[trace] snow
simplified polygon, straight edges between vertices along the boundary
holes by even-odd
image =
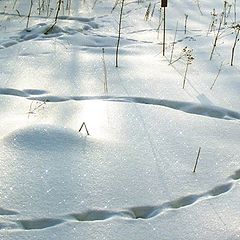
[[[0,169],[0,239],[8,240],[41,239],[185,239],[219,239],[240,240],[239,217],[239,187],[240,101],[239,69],[240,57],[237,44],[234,66],[230,66],[231,49],[234,41],[235,34],[231,26],[234,19],[233,6],[219,40],[212,61],[209,60],[215,34],[208,31],[212,17],[210,13],[214,7],[219,14],[223,6],[223,1],[213,1],[199,0],[202,16],[195,1],[169,1],[167,12],[167,33],[166,56],[162,57],[162,24],[158,32],[159,18],[159,1],[125,1],[122,34],[120,46],[119,67],[115,68],[115,52],[119,14],[119,7],[112,11],[115,1],[72,1],[71,10],[61,9],[57,23],[49,34],[44,34],[52,25],[56,8],[56,1],[51,1],[51,17],[47,16],[46,9],[38,14],[38,1],[34,2],[28,30],[26,26],[29,3],[19,0],[13,5],[13,1],[1,0],[0,5],[0,79]],[[173,59],[178,59],[186,46],[193,51],[194,60],[189,67],[185,89],[182,88],[186,61],[185,56],[169,65],[170,56],[177,20],[179,26]],[[151,20],[145,21],[144,16],[150,2],[157,4]],[[184,33],[184,13],[189,15],[186,35]],[[195,174],[193,168],[201,146],[200,157]],[[104,81],[107,77],[108,91],[104,87]],[[79,131],[84,122],[90,135],[83,128]],[[240,7],[237,1],[237,14]],[[104,74],[104,62],[107,69]],[[211,89],[218,73],[218,78]],[[103,60],[102,47],[105,53]]]

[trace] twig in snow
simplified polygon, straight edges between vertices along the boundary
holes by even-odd
[[[222,61],[219,69],[217,74],[211,87],[210,86],[210,90],[212,90],[220,74],[222,70],[223,65],[223,61]]]
[[[201,149],[201,148],[200,146],[198,152],[197,156],[194,167],[193,172],[194,174],[196,171],[196,170],[198,163],[200,155]]]
[[[107,94],[108,92],[108,87],[107,76],[107,72],[105,58],[105,50],[106,49],[102,48],[102,58],[104,73],[104,93]]]
[[[177,22],[175,32],[174,39],[172,45],[171,54],[170,59],[169,63],[170,61],[170,65],[172,62],[173,54],[175,45],[176,43],[176,39],[178,27],[178,20]]]
[[[226,14],[227,8],[227,3],[228,5],[227,1],[224,1],[223,14],[223,24],[226,25],[226,18],[227,12]]]
[[[162,9],[164,8],[160,7],[159,12],[159,18],[157,30],[159,30],[163,21],[163,14],[161,13],[163,13]]]
[[[21,17],[21,15],[18,9],[16,9],[16,13],[17,12],[19,17]]]
[[[220,34],[221,28],[223,21],[224,13],[222,13],[220,19],[219,25],[216,37],[215,38],[212,50],[210,56],[210,60],[212,60],[213,55],[215,48],[216,48],[218,39]]]
[[[12,8],[13,10],[15,8],[17,1],[18,0],[15,0]]]
[[[216,16],[217,18],[217,14],[215,9],[213,9],[213,11],[211,13],[212,19],[210,24],[209,27],[207,34],[208,36],[209,32],[215,31],[216,27],[217,20]]]
[[[187,24],[188,16],[189,15],[185,14],[184,28],[184,34],[186,34],[187,30]]]
[[[83,127],[84,127],[86,131],[87,135],[91,135],[89,133],[85,122],[83,122],[79,130],[80,133]]]
[[[71,0],[67,0],[66,7],[65,9],[69,11],[68,13],[70,13],[71,5]]]
[[[119,18],[118,31],[118,38],[117,42],[116,53],[115,66],[118,67],[118,62],[119,48],[121,35],[122,23],[123,10],[124,6],[124,1],[126,0],[121,0],[121,6]]]
[[[52,25],[44,34],[48,34],[54,27],[57,23],[58,16],[61,8],[62,0],[58,0],[57,10],[56,13],[55,17],[54,22]]]
[[[200,6],[200,1],[198,0],[196,0],[196,3],[198,8],[201,15],[203,16],[203,13]]]
[[[47,0],[47,17],[49,17],[50,11],[50,1],[52,0]]]
[[[36,114],[36,112],[41,110],[44,109],[45,105],[46,105],[47,99],[42,102],[39,102],[37,101],[34,106],[33,108],[34,99],[33,101],[32,101],[29,107],[28,116],[29,119],[31,113],[32,114]]]
[[[111,11],[111,14],[113,12],[119,3],[120,0],[116,0],[114,5]]]
[[[184,48],[183,52],[184,50],[186,54],[186,66],[184,74],[183,84],[183,88],[182,86],[183,90],[185,87],[187,76],[186,78],[187,74],[189,65],[192,64],[192,63],[194,59],[194,57],[192,55],[193,50],[192,49]]]
[[[234,42],[232,49],[231,58],[231,66],[233,66],[234,55],[236,46],[238,41],[239,41],[240,26],[240,24],[237,24],[234,26],[233,27],[236,32],[236,34]]]
[[[94,9],[95,5],[96,5],[98,0],[95,0],[93,4],[92,9]]]
[[[147,8],[144,18],[145,21],[148,21],[150,16],[151,2],[150,2]]]
[[[227,19],[230,15],[232,7],[232,4],[229,4],[228,6],[227,17]]]
[[[26,29],[28,29],[29,23],[30,18],[33,4],[33,0],[30,0],[30,6],[28,16],[27,15],[27,20]]]
[[[155,3],[152,10],[151,15],[151,19],[153,16],[155,11],[156,5],[156,3]]]
[[[234,22],[236,23],[237,22],[237,18],[236,7],[236,0],[234,0]]]

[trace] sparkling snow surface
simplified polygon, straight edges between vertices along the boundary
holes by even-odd
[[[122,36],[120,44],[119,67],[115,68],[115,55],[120,7],[112,11],[115,1],[72,0],[70,11],[66,9],[68,1],[63,2],[58,21],[53,30],[45,34],[53,22],[56,9],[56,1],[51,1],[50,9],[51,15],[47,17],[47,6],[39,13],[38,1],[34,1],[28,29],[26,29],[29,1],[0,0],[0,185],[0,240],[23,240],[27,239],[48,240],[88,239],[95,240],[120,240],[124,239],[137,240],[209,240],[240,240],[240,187],[240,61],[239,46],[236,45],[234,64],[230,66],[231,51],[236,33],[232,27],[234,19],[234,1],[228,0],[226,24],[222,26],[221,34],[211,61],[209,59],[219,22],[219,15],[215,31],[208,32],[212,18],[211,13],[215,7],[217,14],[223,10],[223,1],[192,0],[180,1],[169,1],[167,9],[166,56],[162,56],[162,24],[158,32],[160,3],[156,0],[125,1],[122,26]],[[182,88],[186,61],[184,57],[177,60],[186,46],[192,50],[194,59],[188,70],[186,85]],[[178,26],[172,64],[169,64],[177,20]],[[145,21],[144,16],[151,1],[151,10],[155,9],[150,19]],[[196,172],[192,173],[200,146],[201,150]],[[184,34],[184,14],[188,14],[187,31]],[[91,135],[87,135],[86,129],[79,130],[84,122]],[[240,15],[240,4],[237,0],[237,21]],[[107,78],[108,92],[104,91],[104,78]]]

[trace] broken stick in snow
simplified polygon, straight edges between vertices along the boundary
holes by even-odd
[[[200,155],[201,149],[201,147],[199,147],[199,148],[196,160],[195,165],[193,171],[194,174],[196,171],[197,166]]]

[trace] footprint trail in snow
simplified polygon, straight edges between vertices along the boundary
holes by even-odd
[[[228,120],[240,120],[240,113],[235,111],[220,107],[211,105],[205,105],[197,103],[170,100],[164,99],[150,98],[140,97],[118,96],[104,96],[106,95],[100,96],[62,96],[46,95],[44,90],[32,90],[34,89],[21,90],[9,88],[0,88],[0,95],[7,95],[19,97],[23,97],[29,100],[37,100],[39,101],[55,103],[69,101],[73,100],[74,101],[79,101],[96,100],[116,102],[132,103],[150,105],[160,106],[169,108],[196,115],[199,115],[208,117],[221,119]]]
[[[58,216],[50,218],[23,219],[13,220],[8,219],[2,217],[5,215],[16,215],[20,213],[10,210],[0,208],[0,227],[0,231],[23,230],[27,231],[44,229],[56,226],[62,224],[66,223],[70,223],[102,221],[107,221],[115,219],[132,220],[130,221],[143,220],[141,221],[148,220],[155,217],[160,217],[164,213],[171,211],[177,211],[184,207],[188,207],[201,201],[206,201],[220,196],[227,193],[234,187],[236,182],[240,180],[240,170],[237,170],[234,174],[229,177],[227,182],[217,186],[204,193],[198,194],[187,195],[177,199],[154,206],[138,206],[125,209],[118,209],[114,210],[108,209],[90,209],[87,211],[79,213],[72,213],[62,216]]]

